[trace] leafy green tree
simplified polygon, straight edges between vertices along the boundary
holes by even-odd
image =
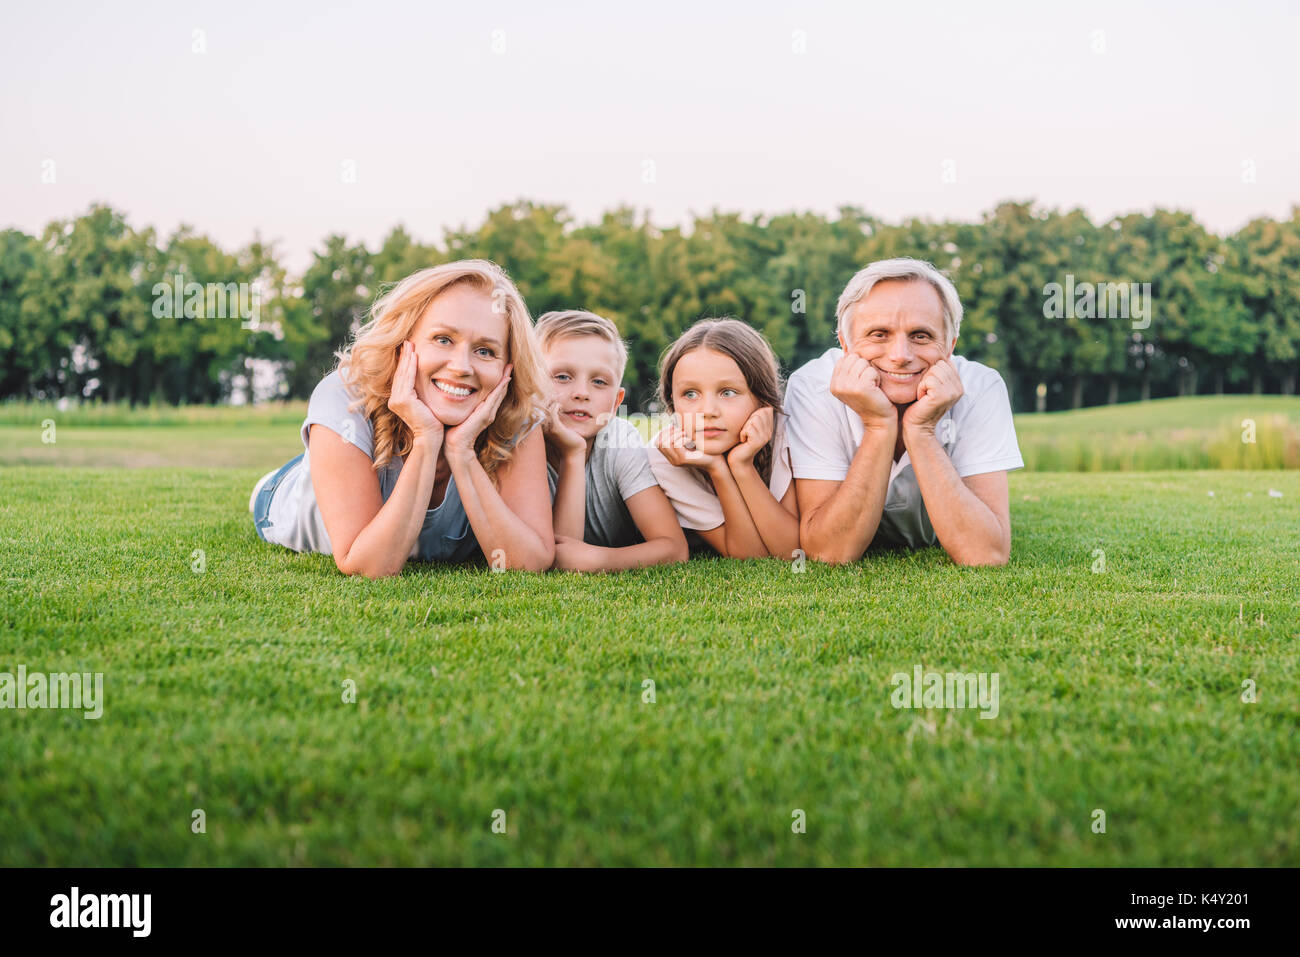
[[[1246,314],[1255,320],[1255,335],[1238,354],[1247,356],[1253,391],[1261,392],[1265,374],[1276,375],[1283,394],[1295,394],[1298,359],[1300,355],[1300,206],[1293,206],[1289,220],[1256,219],[1239,231],[1228,243],[1229,266],[1228,275],[1237,283]]]
[[[21,325],[31,340],[23,346],[37,372],[31,381],[35,394],[47,396],[102,394],[110,401],[125,397],[134,403],[145,398],[138,387],[138,364],[150,351],[151,300],[146,283],[150,264],[158,260],[152,230],[134,232],[121,214],[106,206],[95,205],[85,215],[70,221],[55,221],[46,228],[42,243],[48,254],[38,259],[19,287]]]
[[[323,249],[316,253],[302,280],[301,308],[286,306],[286,317],[292,333],[286,333],[297,353],[290,368],[286,370],[290,395],[307,396],[335,364],[335,351],[345,346],[350,336],[361,324],[374,297],[374,273],[371,254],[363,244],[350,245],[344,236],[335,234],[326,238]]]
[[[41,354],[41,348],[49,342],[34,335],[23,316],[20,290],[25,278],[36,273],[46,274],[50,272],[48,264],[40,262],[48,253],[38,240],[18,230],[9,229],[0,233],[0,397],[18,396],[30,398],[33,394],[33,381],[42,369],[53,366],[53,354]]]

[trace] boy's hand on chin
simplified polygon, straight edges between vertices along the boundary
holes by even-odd
[[[959,375],[954,365],[946,359],[941,359],[933,364],[918,383],[917,398],[904,412],[902,422],[905,432],[933,434],[940,420],[964,394],[964,389]]]
[[[586,439],[571,428],[560,419],[560,410],[557,406],[552,408],[543,423],[544,436],[548,444],[561,454],[586,452]]]

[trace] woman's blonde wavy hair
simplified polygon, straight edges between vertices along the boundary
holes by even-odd
[[[495,479],[496,469],[513,455],[512,439],[532,418],[545,415],[550,403],[546,386],[549,380],[526,305],[516,286],[499,266],[487,260],[462,260],[420,270],[395,284],[375,300],[363,325],[358,328],[347,347],[336,352],[337,370],[345,383],[360,396],[350,408],[363,411],[373,425],[373,467],[377,471],[384,469],[394,456],[405,457],[414,445],[411,430],[387,405],[402,345],[435,298],[454,286],[466,284],[493,298],[494,309],[504,309],[507,320],[506,362],[513,364],[511,381],[494,420],[476,440],[476,454],[485,471]]]

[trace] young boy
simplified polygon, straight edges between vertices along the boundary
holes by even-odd
[[[612,571],[683,561],[689,556],[686,541],[673,508],[652,474],[643,440],[635,426],[615,414],[626,394],[620,383],[626,366],[626,348],[613,322],[587,311],[550,312],[539,318],[535,327],[551,378],[556,407],[544,425],[550,485],[553,498],[556,568],[577,571]]]

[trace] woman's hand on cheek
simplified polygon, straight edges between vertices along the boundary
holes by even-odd
[[[427,400],[427,383],[420,385],[418,373],[418,365],[413,346],[409,340],[402,343],[397,365],[390,390],[388,406],[411,430],[415,437],[428,437],[440,441],[443,436],[443,425],[437,418]]]
[[[752,413],[741,430],[740,437],[741,441],[727,453],[728,464],[733,468],[751,465],[757,453],[772,439],[774,431],[774,409],[766,405]]]
[[[512,364],[507,364],[502,378],[490,393],[481,400],[462,423],[446,430],[444,442],[445,452],[449,459],[455,456],[473,457],[475,453],[475,444],[482,431],[493,422],[507,391],[511,378]]]

